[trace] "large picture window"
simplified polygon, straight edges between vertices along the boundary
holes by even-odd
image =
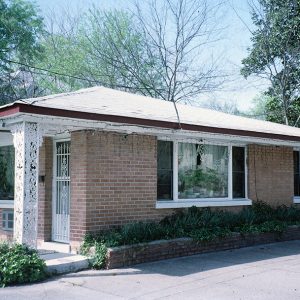
[[[158,200],[172,200],[181,202],[198,200],[211,201],[210,199],[215,199],[219,201],[231,199],[243,199],[247,198],[246,189],[246,154],[245,147],[194,143],[163,141],[158,141],[157,160],[157,192]]]
[[[0,200],[13,200],[14,198],[14,147],[12,146],[2,146],[4,147],[0,147]]]
[[[178,143],[178,198],[181,199],[208,198],[223,198],[228,196],[228,148],[224,146],[207,145],[184,143]]]

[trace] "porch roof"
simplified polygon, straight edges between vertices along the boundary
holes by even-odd
[[[99,121],[106,121],[126,124],[165,128],[179,129],[179,123],[173,103],[135,94],[125,92],[102,87],[92,87],[74,92],[58,94],[42,97],[20,100],[10,104],[0,107],[0,119],[22,113],[29,114],[52,116]],[[294,141],[300,141],[300,129],[294,127],[238,116],[228,114],[207,109],[177,103],[177,107],[180,119],[181,129],[191,131],[198,131],[243,136],[267,138]]]

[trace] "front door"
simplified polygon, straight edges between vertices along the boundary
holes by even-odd
[[[58,242],[69,243],[70,225],[70,167],[69,163],[70,159],[70,141],[54,141],[54,148],[53,189],[53,206],[52,229],[52,240]]]

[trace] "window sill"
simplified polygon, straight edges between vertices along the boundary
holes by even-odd
[[[184,200],[181,199],[177,201],[170,200],[168,201],[157,201],[156,204],[156,208],[158,209],[169,208],[186,208],[194,206],[199,207],[214,207],[235,206],[247,206],[252,205],[252,200],[243,198],[239,199],[222,199],[213,198],[209,199],[205,199],[191,200],[192,199]],[[299,199],[299,204],[300,202],[300,197]]]
[[[2,228],[2,231],[9,233],[12,233],[13,231],[13,229],[10,229]]]
[[[300,197],[299,196],[295,196],[293,199],[293,203],[296,204],[300,204]]]
[[[14,207],[14,200],[0,200],[0,208],[9,208],[13,209]]]

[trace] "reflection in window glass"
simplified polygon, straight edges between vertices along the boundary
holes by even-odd
[[[228,197],[228,147],[224,146],[208,145],[184,143],[178,143],[178,198],[181,199],[206,198],[219,198]]]
[[[299,156],[299,151],[295,151],[293,152],[294,164],[294,196],[300,196],[300,179]]]
[[[0,200],[13,200],[14,198],[14,147],[12,146],[6,146],[4,147],[0,147]]]
[[[245,151],[244,147],[232,147],[232,176],[233,194],[233,198],[244,198],[245,196]]]
[[[173,197],[172,193],[173,189],[173,143],[168,141],[158,141],[157,148],[157,199],[164,200],[171,200]]]

